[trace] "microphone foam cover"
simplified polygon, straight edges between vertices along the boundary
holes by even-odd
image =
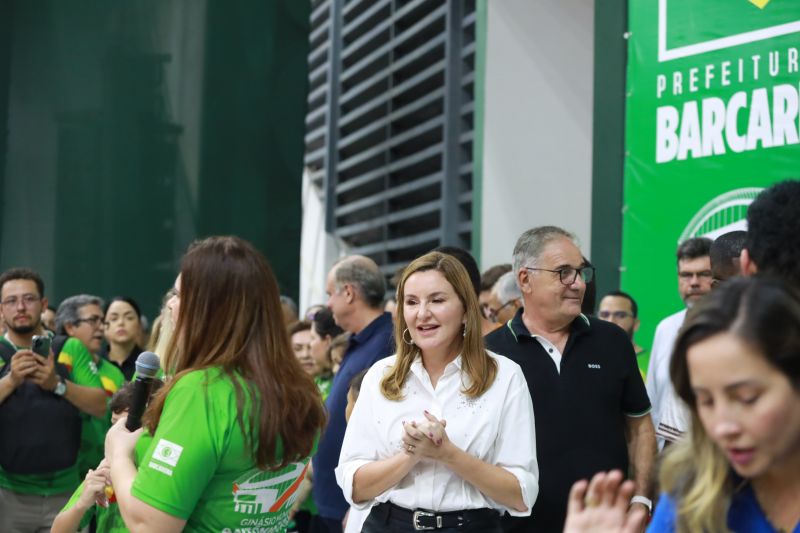
[[[159,356],[152,352],[146,351],[140,354],[137,358],[135,365],[137,375],[143,378],[154,378],[160,369],[160,361]]]

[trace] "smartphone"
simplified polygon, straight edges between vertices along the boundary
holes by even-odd
[[[32,338],[31,350],[35,353],[47,358],[50,354],[51,344],[51,338],[47,335],[34,335]]]

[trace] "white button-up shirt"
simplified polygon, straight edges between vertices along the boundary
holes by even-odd
[[[497,361],[498,371],[494,382],[480,397],[470,398],[463,393],[462,377],[468,379],[461,371],[462,359],[460,355],[446,367],[434,388],[419,356],[412,364],[403,389],[403,400],[397,401],[387,400],[380,391],[380,380],[394,363],[396,356],[384,359],[373,365],[364,378],[357,401],[346,430],[336,475],[338,484],[342,487],[345,499],[357,508],[368,508],[376,503],[388,501],[408,509],[424,509],[436,511],[449,511],[490,507],[517,516],[528,516],[538,494],[538,470],[534,418],[531,396],[519,365],[502,356],[486,352]],[[376,460],[386,459],[402,451],[403,422],[424,421],[424,410],[447,422],[445,430],[450,441],[461,449],[487,463],[500,466],[514,475],[519,483],[526,511],[518,512],[493,501],[442,464],[430,459],[423,459],[395,486],[371,500],[357,505],[352,498],[354,474],[361,466]]]

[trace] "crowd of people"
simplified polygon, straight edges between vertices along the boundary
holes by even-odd
[[[613,290],[594,304],[595,270],[569,230],[543,225],[520,234],[508,262],[481,271],[468,251],[443,246],[418,257],[394,276],[390,287],[378,265],[366,256],[345,256],[332,265],[325,282],[328,299],[301,312],[280,290],[267,261],[250,243],[235,237],[211,237],[191,245],[148,337],[139,304],[129,297],[71,296],[51,310],[40,275],[28,268],[12,268],[0,274],[0,305],[5,333],[0,342],[0,532],[193,531],[401,532],[422,530],[506,532],[683,531],[800,531],[800,204],[800,181],[787,181],[766,189],[747,210],[748,230],[685,240],[676,249],[677,289],[686,307],[660,321],[650,348],[636,344],[640,304],[631,294]],[[162,372],[139,430],[126,427],[138,357],[145,347],[159,356]]]

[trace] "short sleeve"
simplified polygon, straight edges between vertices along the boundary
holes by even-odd
[[[231,406],[232,389],[227,399],[219,394],[214,395],[215,409],[211,409],[209,385],[203,371],[184,375],[168,394],[158,427],[148,448],[139,462],[139,468],[132,487],[132,494],[140,500],[171,515],[184,519],[188,519],[216,470],[223,454],[229,426],[226,413],[235,413],[235,400]],[[213,392],[218,393],[222,387],[217,386]]]
[[[538,496],[539,488],[539,473],[536,452],[536,440],[534,414],[531,396],[520,367],[512,362],[513,370],[504,404],[497,412],[502,415],[492,455],[487,462],[497,465],[513,474],[518,480],[526,510],[521,512],[505,507],[506,511],[513,516],[529,516]]]
[[[96,365],[91,354],[79,339],[75,338],[69,338],[63,346],[57,358],[58,362],[64,365],[68,368],[71,381],[79,385],[93,387],[102,388],[102,383],[98,374]]]
[[[353,502],[353,482],[356,471],[364,465],[379,459],[377,452],[378,448],[376,432],[372,429],[374,396],[378,391],[378,379],[379,373],[376,364],[364,377],[359,395],[346,428],[338,465],[335,471],[337,483],[342,489],[345,500],[356,509],[367,509],[373,504],[369,501],[360,503]]]

